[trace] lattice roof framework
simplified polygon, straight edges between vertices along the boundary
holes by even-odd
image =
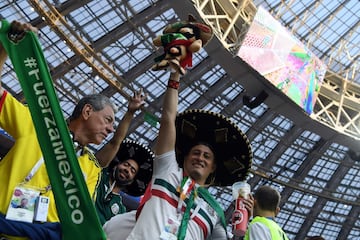
[[[208,14],[212,8],[199,9],[200,6],[214,5],[216,10],[222,9],[226,25],[213,25],[219,35],[211,41],[205,49],[195,55],[193,67],[183,79],[179,93],[180,100],[179,111],[191,108],[201,108],[223,113],[233,119],[251,140],[254,154],[253,170],[254,177],[249,180],[254,189],[263,184],[271,184],[280,190],[283,198],[282,210],[277,219],[291,239],[301,240],[310,235],[321,235],[327,239],[357,239],[360,235],[360,202],[359,103],[359,19],[360,5],[357,0],[337,1],[326,0],[320,1],[232,1],[228,0],[190,1],[140,0],[120,1],[97,0],[91,1],[53,1],[20,0],[3,2],[0,8],[0,14],[6,19],[28,21],[38,27],[41,33],[40,41],[43,47],[65,117],[69,116],[76,101],[86,94],[97,92],[108,94],[121,109],[116,116],[118,122],[126,110],[126,99],[134,89],[144,88],[149,94],[146,111],[156,116],[160,116],[162,100],[168,74],[164,72],[154,72],[150,70],[154,57],[161,53],[150,42],[168,24],[186,17],[189,12],[206,21],[212,21]],[[269,11],[324,61],[328,64],[327,82],[322,90],[312,118],[303,113],[297,106],[266,82],[261,76],[242,61],[233,56],[233,52],[241,41],[242,28],[251,21],[253,11],[261,4]],[[130,138],[153,146],[158,128],[144,121],[144,112],[140,112],[130,130]],[[2,85],[19,99],[23,99],[22,92],[8,61],[2,76]],[[226,211],[228,219],[233,206],[230,188],[212,188],[211,190]],[[255,96],[262,88],[270,92],[270,97],[256,108],[250,108],[243,103],[244,95]],[[243,11],[239,19],[229,13],[240,6]],[[233,24],[228,32],[224,31],[232,20],[242,25]]]

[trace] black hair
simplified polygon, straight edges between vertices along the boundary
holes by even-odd
[[[116,156],[109,164],[107,168],[107,169],[110,174],[112,174],[113,170],[115,167],[116,166],[121,162]]]
[[[275,212],[280,203],[281,197],[279,192],[275,189],[269,186],[265,185],[259,187],[256,191],[254,195],[254,199],[257,200],[257,203],[261,209]]]
[[[178,160],[179,167],[183,167],[185,158],[190,152],[192,148],[199,145],[203,145],[208,147],[212,152],[214,156],[214,162],[216,166],[216,168],[218,167],[217,160],[217,155],[214,148],[213,147],[210,143],[203,141],[194,141],[196,142],[192,142],[189,144],[184,144],[187,146],[184,146],[184,152],[182,152],[177,149],[176,154],[179,161]],[[214,182],[216,170],[215,172],[209,175],[206,181],[206,183],[211,184]]]
[[[198,142],[193,142],[185,152],[186,153],[185,156],[189,154],[191,149],[195,146],[199,145],[203,145],[208,147],[212,152],[214,156],[215,164],[217,159],[216,156],[216,152],[214,148],[210,143],[203,141],[196,141]]]

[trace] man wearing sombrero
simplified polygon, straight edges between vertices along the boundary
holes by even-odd
[[[154,155],[149,148],[137,142],[130,140],[124,140],[121,145],[119,150],[115,158],[107,168],[103,169],[101,180],[97,189],[97,194],[95,206],[101,223],[102,225],[113,216],[124,213],[127,211],[136,209],[139,200],[134,198],[143,194],[147,184],[151,180],[152,172],[152,166]]]
[[[251,165],[252,153],[248,139],[238,127],[222,115],[201,110],[190,110],[177,115],[179,79],[179,72],[171,72],[168,87],[165,94],[160,128],[157,140],[151,185],[151,195],[143,206],[136,223],[127,240],[152,239],[198,239],[227,239],[226,223],[223,210],[207,190],[207,186],[211,183],[220,186],[227,186],[237,181],[245,180]]]

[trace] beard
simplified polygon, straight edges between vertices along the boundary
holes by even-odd
[[[118,168],[116,166],[113,171],[113,176],[112,174],[113,180],[117,183],[115,184],[119,187],[127,186],[130,185],[133,181],[134,180],[124,179],[120,178],[119,176],[119,172],[120,172]]]
[[[201,179],[202,177],[202,176],[201,172],[195,169],[191,169],[188,174],[189,174],[190,177],[196,181]]]

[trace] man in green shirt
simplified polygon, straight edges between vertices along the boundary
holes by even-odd
[[[118,214],[124,213],[127,211],[136,209],[140,199],[135,197],[143,194],[147,184],[150,180],[152,175],[152,164],[154,155],[148,147],[130,140],[123,141],[117,154],[114,160],[110,163],[108,167],[103,169],[100,183],[97,189],[96,208],[101,224],[103,224],[112,217]]]

